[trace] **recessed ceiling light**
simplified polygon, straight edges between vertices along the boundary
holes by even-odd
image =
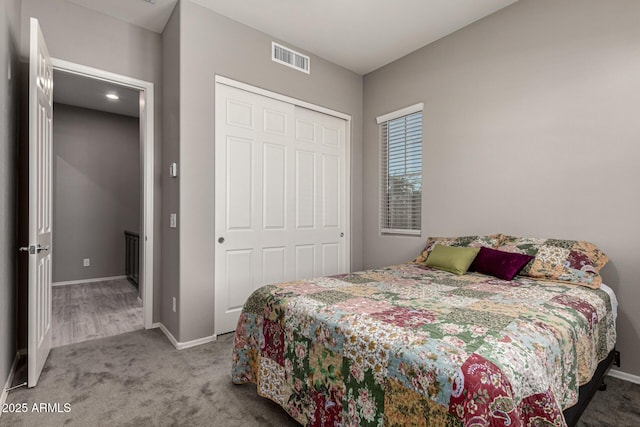
[[[106,94],[106,96],[108,99],[115,100],[119,100],[119,96],[115,94],[111,93],[107,93],[109,94]]]

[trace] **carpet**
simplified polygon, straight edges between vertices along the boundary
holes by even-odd
[[[294,426],[299,425],[272,401],[257,396],[255,385],[233,385],[230,379],[231,355],[234,334],[221,335],[217,341],[192,348],[178,351],[169,342],[159,329],[132,332],[111,337],[56,348],[52,350],[37,387],[31,389],[21,388],[10,392],[7,404],[27,403],[28,413],[4,413],[0,418],[0,426],[220,426]],[[625,426],[640,426],[640,386],[607,376],[608,390],[597,394],[578,425],[582,427]],[[31,412],[34,403],[57,404],[46,408],[55,412]],[[65,412],[65,402],[70,405],[70,412]]]
[[[238,386],[231,383],[230,375],[233,334],[221,336],[218,341],[179,351],[174,348],[158,328],[133,332],[106,338],[53,348],[37,386],[31,389],[21,388],[10,393],[6,403],[28,403],[29,411],[34,403],[59,403],[63,412],[65,402],[71,405],[69,413],[4,413],[0,418],[0,426],[173,426],[277,426],[298,425],[274,403],[257,396],[255,386]]]

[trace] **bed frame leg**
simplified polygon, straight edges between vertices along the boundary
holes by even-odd
[[[620,367],[620,352],[615,350],[614,351],[614,352],[612,364],[618,367]],[[598,388],[599,391],[604,391],[607,389],[607,385],[604,380],[604,375],[603,377],[600,381],[600,384]]]

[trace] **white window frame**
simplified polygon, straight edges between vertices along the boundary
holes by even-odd
[[[379,212],[380,216],[379,225],[379,230],[381,235],[408,235],[421,236],[421,218],[419,218],[420,222],[420,229],[398,229],[385,227],[385,221],[389,217],[383,212],[388,208],[384,206],[387,191],[385,187],[388,177],[387,153],[384,151],[388,149],[388,144],[383,133],[384,125],[388,125],[390,121],[423,111],[424,107],[424,103],[418,103],[377,117],[376,121],[379,126],[380,136],[380,194]],[[423,140],[423,126],[421,126],[421,145]],[[422,163],[420,166],[420,173],[422,178]]]

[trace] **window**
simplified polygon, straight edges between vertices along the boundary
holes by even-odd
[[[381,216],[380,230],[382,234],[402,234],[421,235],[422,173],[422,114],[423,104],[418,104],[380,117],[376,120],[380,126],[381,148]]]

